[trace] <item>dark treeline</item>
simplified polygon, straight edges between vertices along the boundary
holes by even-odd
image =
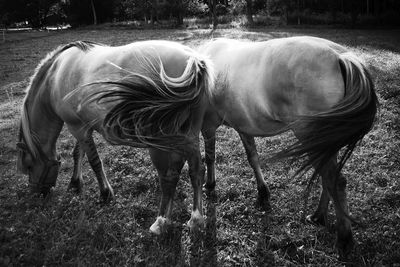
[[[211,23],[215,26],[219,23],[224,23],[239,17],[244,18],[246,24],[250,25],[259,24],[268,24],[274,21],[284,24],[337,24],[378,26],[389,25],[400,25],[400,0],[394,0],[11,0],[0,0],[0,26],[5,27],[27,25],[34,28],[39,28],[51,25],[69,24],[73,26],[122,21],[140,21],[151,24],[168,21],[178,25],[184,24],[184,17],[195,17]]]

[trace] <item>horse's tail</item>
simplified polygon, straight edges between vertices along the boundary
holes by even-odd
[[[30,152],[34,158],[38,158],[39,153],[34,144],[35,141],[31,137],[35,134],[31,132],[29,122],[29,116],[27,110],[26,103],[31,99],[35,97],[40,97],[42,85],[44,83],[47,76],[50,68],[59,55],[64,51],[72,47],[77,47],[81,50],[84,51],[88,50],[96,44],[98,44],[88,41],[76,41],[65,45],[60,46],[51,52],[47,54],[45,58],[41,60],[41,61],[36,68],[34,73],[31,77],[30,82],[26,90],[26,94],[24,100],[21,113],[21,125],[20,130],[19,141],[24,140]]]
[[[345,87],[345,94],[342,100],[331,109],[321,113],[302,117],[297,120],[290,125],[301,137],[301,141],[298,141],[284,150],[278,153],[275,158],[289,157],[300,158],[304,160],[303,164],[295,175],[303,175],[314,166],[315,171],[311,178],[310,183],[317,177],[317,174],[322,172],[326,163],[334,157],[339,154],[337,168],[337,177],[344,165],[351,155],[358,142],[370,131],[373,125],[379,103],[376,95],[372,78],[364,64],[351,53],[345,53],[338,56],[338,60],[343,76]],[[343,151],[339,152],[343,147]]]
[[[277,154],[276,158],[288,157],[305,158],[304,163],[296,174],[303,174],[311,168],[315,167],[317,173],[321,171],[325,163],[333,157],[344,147],[343,153],[339,156],[337,171],[340,172],[346,162],[351,155],[356,145],[372,128],[379,103],[376,96],[374,86],[371,75],[363,63],[350,53],[340,54],[338,59],[344,80],[345,88],[345,94],[342,100],[329,110],[316,114],[301,117],[290,125],[293,130],[300,135],[302,140],[295,143]]]
[[[127,72],[126,76],[116,81],[102,81],[93,83],[93,85],[99,85],[104,88],[93,94],[87,101],[95,101],[99,103],[115,103],[105,117],[103,124],[109,142],[117,144],[128,144],[134,146],[142,146],[155,147],[160,149],[177,150],[188,143],[187,137],[196,121],[198,116],[196,108],[200,105],[204,96],[211,94],[214,79],[212,67],[208,59],[193,53],[186,62],[186,66],[181,76],[176,78],[169,77],[165,72],[161,58],[153,57],[147,57],[137,58],[142,68],[141,73],[128,71],[110,62],[113,65],[123,71]]]

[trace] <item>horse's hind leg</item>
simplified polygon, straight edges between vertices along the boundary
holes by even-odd
[[[73,174],[68,188],[73,190],[79,194],[82,190],[83,183],[82,174],[82,163],[85,153],[82,147],[79,143],[77,140],[72,155],[73,156],[74,164]]]
[[[308,215],[306,219],[308,221],[312,223],[317,225],[326,226],[327,224],[327,212],[330,199],[329,195],[326,188],[323,187],[320,197],[319,203],[317,208],[313,215]]]
[[[326,166],[325,170],[322,174],[321,172],[323,189],[327,191],[331,197],[335,208],[336,217],[337,235],[337,241],[336,246],[338,250],[340,258],[345,259],[352,249],[354,245],[354,241],[351,226],[351,222],[348,216],[349,212],[345,189],[346,189],[346,181],[345,177],[341,174],[337,175],[336,170],[337,163],[336,162],[336,157],[328,162]]]
[[[253,137],[242,133],[238,133],[241,139],[245,149],[247,156],[248,161],[254,172],[256,179],[257,183],[258,197],[258,203],[263,210],[267,211],[271,209],[270,204],[270,192],[268,186],[264,180],[260,165],[256,146],[255,141]]]
[[[173,204],[173,199],[175,192],[177,183],[179,179],[180,174],[185,161],[183,157],[175,153],[171,153],[151,148],[149,150],[152,161],[157,170],[159,178],[161,191],[162,193],[159,213],[157,218],[150,228],[150,231],[155,234],[161,234],[164,224],[168,222],[171,216]]]
[[[193,195],[193,204],[191,217],[188,223],[188,225],[193,232],[200,228],[204,226],[203,210],[202,205],[202,183],[204,175],[205,170],[201,162],[201,157],[197,142],[196,148],[191,152],[188,160],[189,170],[189,174],[191,181],[194,194]]]
[[[207,190],[211,191],[215,189],[216,182],[215,181],[215,143],[216,141],[215,136],[216,128],[214,127],[203,127],[202,134],[204,138],[205,148],[205,161],[207,168],[207,177],[205,182],[204,185]]]

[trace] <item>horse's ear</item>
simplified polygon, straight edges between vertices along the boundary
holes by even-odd
[[[28,148],[26,144],[22,142],[17,142],[16,146],[18,150],[19,149],[24,151],[28,151]]]

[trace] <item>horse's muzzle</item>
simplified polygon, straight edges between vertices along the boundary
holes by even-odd
[[[33,180],[30,172],[29,177],[29,181],[30,191],[34,194],[44,195],[46,197],[49,193],[52,187],[54,187],[56,184],[57,177],[61,162],[58,160],[48,160],[46,163],[45,167],[41,173],[39,181],[35,182],[34,178]]]

